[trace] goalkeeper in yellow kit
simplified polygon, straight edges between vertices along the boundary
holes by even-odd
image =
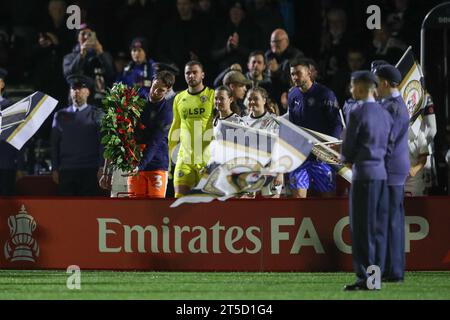
[[[214,90],[203,85],[204,73],[202,63],[195,61],[190,61],[185,66],[184,72],[186,81],[188,85],[188,89],[178,93],[173,102],[173,121],[170,129],[168,138],[169,146],[169,164],[176,156],[176,164],[173,176],[175,195],[176,199],[186,194],[200,181],[200,170],[205,166],[209,159],[209,154],[208,147],[213,137],[213,131],[212,126],[214,103]],[[179,141],[180,147],[178,151],[175,149]]]

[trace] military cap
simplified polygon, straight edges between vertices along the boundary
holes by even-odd
[[[382,78],[396,84],[400,84],[402,77],[400,72],[395,66],[389,65],[383,65],[379,67],[378,67],[374,73],[380,78]]]
[[[374,72],[376,71],[376,69],[383,65],[388,65],[389,63],[387,61],[383,60],[375,60],[371,62],[371,71]]]
[[[375,74],[367,70],[359,70],[361,71],[356,71],[351,74],[351,80],[356,81],[360,81],[371,82],[378,86],[378,79],[375,75]]]
[[[74,75],[69,75],[66,80],[69,84],[71,88],[87,88],[91,89],[94,88],[94,80],[88,76],[76,74],[72,74]]]

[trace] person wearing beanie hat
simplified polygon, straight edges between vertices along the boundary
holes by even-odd
[[[350,89],[353,99],[357,101],[359,105],[350,112],[348,125],[345,131],[341,150],[343,163],[347,166],[352,168],[352,182],[349,196],[350,220],[350,227],[352,239],[352,255],[353,265],[356,275],[356,281],[352,284],[344,286],[344,290],[348,291],[380,289],[378,285],[374,287],[368,284],[369,274],[368,267],[374,265],[379,266],[382,272],[385,263],[387,234],[386,225],[388,216],[387,175],[384,159],[388,151],[388,146],[392,123],[392,119],[388,112],[375,100],[376,88],[379,82],[376,76],[369,71],[358,71],[351,74],[351,85]]]
[[[156,73],[155,66],[154,67],[155,61],[149,57],[148,41],[142,37],[135,37],[130,44],[130,52],[132,60],[125,67],[122,73],[117,81],[125,84],[129,86],[137,85],[140,87],[139,92],[140,96],[146,99],[150,90],[153,78]]]
[[[402,79],[400,71],[395,67],[389,64],[378,66],[374,73],[379,78],[379,83],[377,91],[383,108],[391,115],[393,122],[393,126],[390,134],[389,151],[385,159],[387,172],[388,195],[389,201],[388,220],[386,225],[382,227],[387,230],[387,241],[385,245],[387,249],[386,266],[383,275],[384,281],[397,282],[403,281],[404,277],[405,261],[404,207],[403,209],[404,190],[404,186],[410,170],[409,148],[408,144],[409,116],[407,108],[398,87]]]

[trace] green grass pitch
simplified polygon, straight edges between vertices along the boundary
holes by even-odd
[[[277,273],[175,272],[123,272],[101,271],[81,271],[81,290],[69,290],[66,285],[68,274],[64,271],[52,271],[0,270],[0,299],[101,299],[112,299],[197,300],[266,300],[343,299],[450,299],[450,272],[407,272],[405,282],[401,283],[382,283],[382,290],[375,292],[346,292],[342,290],[344,284],[352,283],[355,276],[351,273]]]

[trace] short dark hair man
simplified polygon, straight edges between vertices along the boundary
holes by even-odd
[[[146,127],[143,129],[141,141],[145,144],[142,158],[137,168],[137,175],[128,177],[128,192],[136,195],[157,198],[164,198],[166,194],[169,168],[167,136],[173,120],[173,101],[165,98],[166,93],[174,86],[175,78],[173,74],[167,71],[162,71],[157,73],[153,79],[148,97],[148,101],[141,116],[142,124]]]
[[[311,77],[310,61],[305,59],[296,59],[291,62],[290,68],[292,81],[295,86],[289,93],[288,97],[289,119],[294,124],[334,137],[339,138],[342,130],[342,124],[339,112],[339,106],[335,94],[328,88],[314,81]],[[289,174],[290,182],[290,186],[293,196],[297,198],[303,198],[307,196],[307,191],[310,187],[320,192],[327,193],[335,192],[335,173],[329,165],[311,156],[298,168]]]
[[[257,50],[250,53],[248,58],[247,67],[248,71],[246,74],[247,78],[252,81],[252,87],[263,87],[268,93],[271,98],[275,100],[273,89],[272,81],[269,74],[268,69],[267,63],[264,52],[259,50]]]

